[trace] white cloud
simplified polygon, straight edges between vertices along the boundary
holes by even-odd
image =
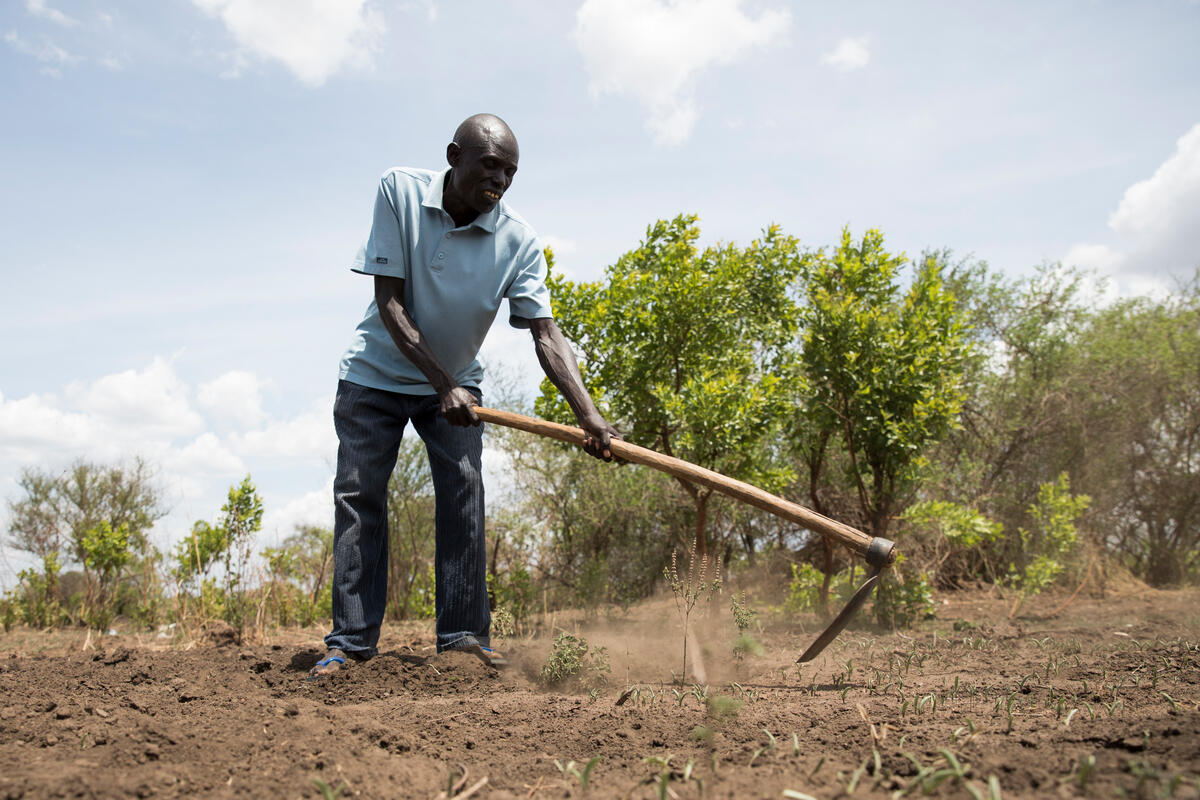
[[[242,477],[248,472],[245,462],[231,451],[212,432],[205,432],[180,449],[169,454],[164,461],[164,466],[168,471],[193,475],[197,474],[226,477]]]
[[[85,414],[60,409],[57,398],[52,395],[33,395],[9,401],[0,392],[0,461],[29,462],[48,453],[57,458],[96,445],[98,424]]]
[[[842,71],[850,71],[866,67],[870,60],[869,41],[868,37],[861,37],[857,38],[842,38],[833,50],[822,55],[821,62]]]
[[[1157,169],[1153,176],[1137,183],[1127,189],[1117,209],[1109,218],[1109,226],[1115,231],[1128,236],[1149,237],[1159,240],[1186,239],[1191,248],[1193,258],[1200,254],[1195,245],[1200,243],[1200,123],[1178,140],[1175,153]]]
[[[367,63],[377,37],[385,30],[381,15],[369,7],[367,0],[193,0],[194,4],[209,14],[220,19],[238,44],[239,50],[235,57],[234,75],[248,55],[280,61],[302,82],[311,86],[319,86],[344,66]]]
[[[332,400],[320,404],[320,408],[288,419],[272,421],[260,429],[232,436],[231,440],[234,450],[244,455],[253,454],[256,458],[286,460],[304,459],[333,464],[336,457],[337,441],[332,419]]]
[[[179,378],[168,360],[158,357],[144,370],[130,370],[105,376],[88,385],[72,384],[67,387],[67,395],[81,410],[104,420],[112,426],[137,429],[145,435],[168,439],[198,432],[203,426],[203,420],[191,405],[189,388]]]
[[[5,42],[16,51],[33,58],[44,65],[41,71],[45,74],[55,77],[61,77],[62,73],[61,67],[75,64],[80,58],[70,53],[47,38],[43,38],[42,42],[38,45],[23,38],[14,31],[9,31],[3,37]]]
[[[658,144],[673,146],[688,140],[699,114],[693,95],[693,84],[698,73],[708,66],[734,63],[752,50],[778,42],[791,23],[788,10],[764,10],[754,19],[741,10],[742,0],[586,0],[578,10],[574,37],[588,70],[592,94],[630,95],[648,112],[647,126]]]
[[[247,428],[255,426],[263,420],[265,415],[262,406],[262,383],[255,374],[245,371],[231,371],[220,376],[214,380],[200,385],[197,395],[197,403],[215,417],[219,423],[234,424]]]
[[[1169,276],[1189,276],[1200,264],[1200,124],[1196,124],[1178,140],[1175,152],[1148,178],[1129,186],[1108,221],[1108,226],[1122,241],[1121,247],[1092,243],[1079,243],[1070,248],[1064,259],[1066,263],[1097,270],[1116,279],[1123,294],[1160,294],[1169,288]]]
[[[47,6],[45,0],[26,0],[26,7],[29,13],[35,16],[47,19],[57,24],[64,26],[73,26],[78,24],[78,21],[60,11]]]
[[[260,540],[265,546],[277,546],[300,525],[314,525],[328,529],[333,527],[333,476],[330,476],[322,488],[304,494],[276,507],[270,498],[264,498],[264,506],[268,508],[263,518]]]

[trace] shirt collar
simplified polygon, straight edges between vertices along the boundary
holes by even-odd
[[[443,203],[443,194],[445,179],[451,168],[447,168],[435,175],[431,182],[429,190],[421,206],[440,211],[450,217],[449,213],[445,209]],[[488,213],[479,215],[467,226],[480,228],[490,233],[495,233],[500,212],[501,201]]]

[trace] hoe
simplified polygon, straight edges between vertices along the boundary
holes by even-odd
[[[871,594],[879,580],[882,571],[895,561],[896,551],[892,541],[879,537],[872,537],[852,527],[836,521],[751,485],[670,456],[614,439],[610,449],[614,456],[623,460],[651,467],[687,481],[707,487],[838,541],[863,558],[873,570],[837,616],[798,659],[801,663],[810,661],[822,652],[846,626]],[[481,420],[581,446],[586,436],[582,429],[541,420],[514,413],[476,406],[474,411]]]

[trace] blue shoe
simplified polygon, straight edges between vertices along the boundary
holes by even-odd
[[[335,648],[331,648],[327,653],[325,658],[317,662],[310,671],[307,680],[311,681],[319,679],[339,670],[345,667],[348,663],[345,651]]]

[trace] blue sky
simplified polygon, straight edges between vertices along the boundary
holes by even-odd
[[[377,177],[391,165],[439,167],[453,127],[471,112],[492,111],[508,120],[522,144],[521,169],[507,198],[557,250],[561,267],[575,278],[595,279],[657,219],[697,212],[706,240],[748,242],[772,221],[813,247],[832,243],[843,225],[881,228],[895,250],[948,247],[1017,276],[1062,259],[1110,277],[1110,296],[1159,292],[1200,262],[1200,3],[1188,0],[1136,3],[788,3],[781,0],[592,0],[554,3],[330,0],[8,0],[0,10],[0,493],[14,499],[20,468],[58,469],[79,456],[106,461],[141,454],[156,464],[171,510],[154,534],[164,545],[180,537],[196,518],[215,518],[228,486],[251,472],[267,503],[264,543],[274,542],[298,522],[327,523],[334,445],[330,415],[337,361],[370,296],[370,283],[346,268],[367,230]],[[484,350],[486,361],[527,388],[539,377],[527,335],[497,326]],[[24,562],[9,549],[0,558],[0,583]]]

